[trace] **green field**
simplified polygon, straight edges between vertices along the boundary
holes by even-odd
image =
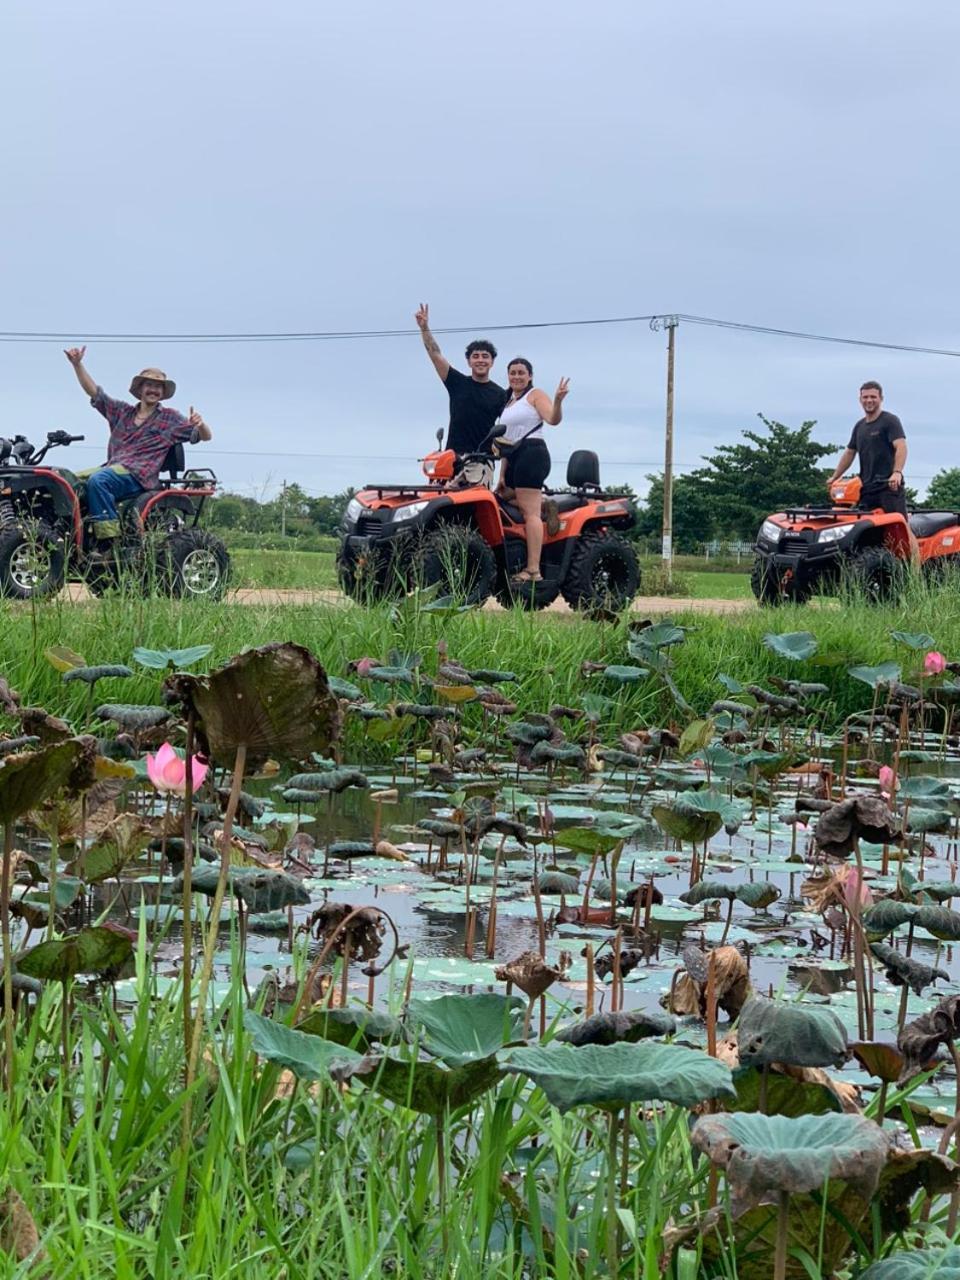
[[[230,551],[234,568],[233,585],[242,588],[312,589],[337,589],[333,552],[255,550],[239,549]],[[749,575],[737,572],[683,571],[679,574],[681,583],[688,584],[693,598],[718,599],[750,598]],[[641,583],[641,593],[646,590]]]

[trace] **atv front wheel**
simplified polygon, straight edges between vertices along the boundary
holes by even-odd
[[[46,524],[40,524],[30,531],[15,525],[0,531],[0,595],[21,599],[38,599],[55,595],[63,587],[65,580],[65,559],[63,546],[56,539],[51,529]]]
[[[169,535],[157,548],[157,568],[158,584],[173,597],[220,599],[226,591],[230,567],[229,555],[225,546],[218,537],[201,528],[187,528]]]
[[[609,609],[616,611],[627,606],[637,593],[640,582],[640,570],[636,555],[631,544],[615,533],[586,532],[582,537],[572,556],[569,569],[561,586],[563,597],[572,608],[580,610]]]
[[[873,545],[861,548],[852,555],[849,567],[850,579],[870,603],[883,603],[896,601],[902,593],[905,583],[906,573],[904,563],[882,546]]]
[[[780,590],[779,582],[775,574],[771,572],[767,562],[762,558],[758,556],[754,560],[750,582],[752,592],[758,603],[762,606],[778,606],[783,603],[783,597]]]
[[[477,605],[486,600],[494,590],[497,574],[495,557],[492,550],[475,529],[456,525],[441,525],[426,533],[414,556],[412,571],[412,586],[421,588],[439,585],[439,595],[453,597],[458,603]]]

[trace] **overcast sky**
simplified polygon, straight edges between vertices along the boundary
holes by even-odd
[[[472,334],[439,336],[446,354],[460,367],[465,339],[493,325],[681,312],[798,330],[960,350],[957,253],[960,8],[947,0],[915,5],[878,0],[799,4],[552,0],[329,4],[319,0],[166,0],[165,4],[7,0],[0,23],[3,285],[0,330],[68,333],[78,342],[95,333],[173,334],[411,329],[417,302],[428,300],[435,328],[469,326]],[[199,407],[215,438],[190,456],[215,468],[227,488],[253,494],[295,479],[311,492],[411,477],[446,417],[446,395],[414,333],[397,337],[315,342],[113,344],[89,338],[87,368],[115,396],[143,365],[159,365],[178,381],[177,408]],[[819,439],[845,445],[864,378],[879,378],[909,437],[908,481],[921,489],[940,467],[959,464],[956,359],[821,344],[682,324],[678,334],[676,460],[683,470],[765,414],[793,425],[814,417]],[[509,356],[526,354],[546,390],[570,375],[564,422],[550,437],[557,483],[572,447],[597,448],[604,480],[643,487],[645,473],[662,468],[666,336],[639,323],[495,333],[501,382]],[[84,401],[58,343],[1,343],[5,434],[65,428],[88,437],[61,460],[86,467],[102,460],[105,424]]]

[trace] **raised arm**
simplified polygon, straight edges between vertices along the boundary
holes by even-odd
[[[839,460],[832,476],[825,484],[828,488],[842,477],[845,472],[853,462],[856,457],[856,451],[848,446],[844,451]]]
[[[546,424],[551,425],[558,425],[562,420],[562,403],[569,391],[569,378],[561,378],[552,401],[541,389],[534,389],[529,395],[529,401]]]
[[[92,398],[97,393],[97,383],[86,370],[83,363],[86,346],[66,350],[65,355],[73,367],[79,383],[88,397]]]
[[[415,315],[416,322],[421,331],[423,343],[429,357],[442,381],[446,381],[447,375],[450,369],[450,363],[443,355],[436,340],[429,329],[429,311],[428,304],[421,304]]]

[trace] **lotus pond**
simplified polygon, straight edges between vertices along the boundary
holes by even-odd
[[[484,666],[418,620],[406,632],[321,665],[306,645],[261,645],[225,662],[209,645],[129,651],[109,664],[35,636],[29,697],[0,681],[4,1055],[0,1275],[343,1277],[860,1276],[953,1275],[958,1191],[960,983],[957,885],[960,744],[952,722],[960,669],[934,634],[889,628],[860,661],[827,662],[813,631],[766,634],[761,679],[714,668],[712,701],[691,703],[682,673],[688,630],[675,623],[598,625],[602,651],[562,673],[563,700],[532,701],[529,680],[487,651]]]

